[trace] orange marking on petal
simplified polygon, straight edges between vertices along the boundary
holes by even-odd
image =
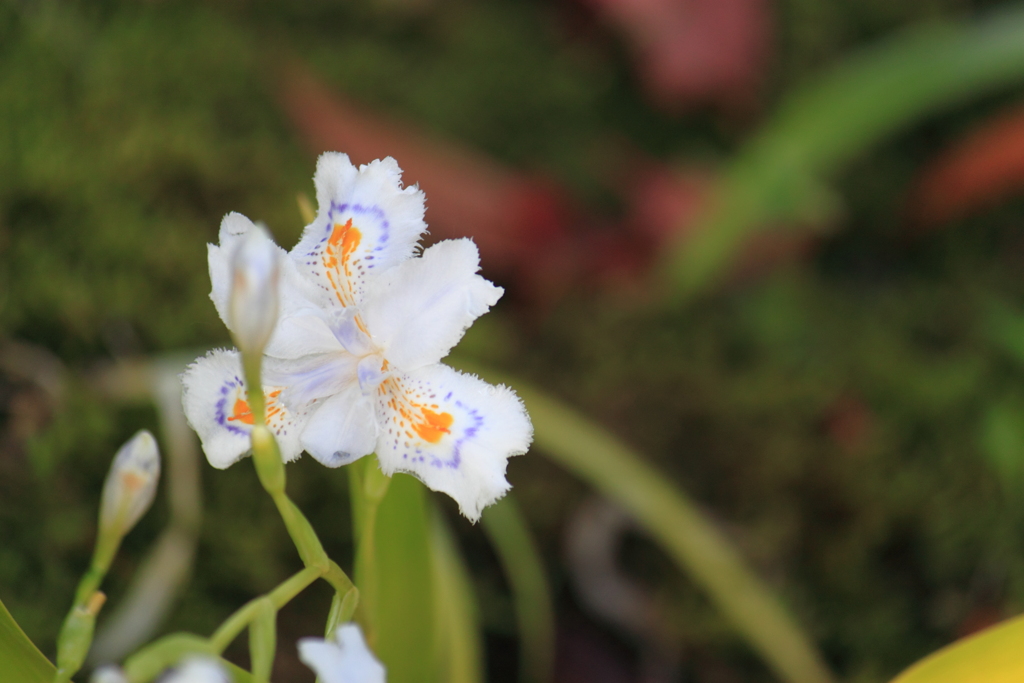
[[[335,223],[322,257],[322,262],[326,271],[326,275],[340,302],[344,306],[353,303],[352,278],[351,266],[350,262],[352,255],[361,243],[361,231],[352,225],[351,217],[343,224]],[[334,277],[335,271],[338,277]]]
[[[357,228],[353,227],[351,218],[343,225],[335,224],[330,238],[328,243],[335,248],[340,244],[342,261],[346,262],[351,253],[358,247],[361,241],[361,233]]]
[[[131,492],[137,491],[139,489],[145,484],[145,479],[136,473],[132,472],[127,472],[122,475],[122,482],[126,489]]]
[[[250,425],[254,425],[254,417],[248,404],[245,400],[238,398],[235,402],[233,408],[233,414],[227,418],[230,421],[239,421]]]
[[[449,413],[437,413],[425,408],[421,408],[422,415],[424,422],[418,424],[414,424],[413,428],[419,436],[430,443],[436,443],[440,441],[444,434],[450,434],[450,428],[454,421],[453,416]]]

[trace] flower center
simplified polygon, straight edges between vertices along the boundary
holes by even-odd
[[[357,378],[363,395],[371,396],[388,375],[387,364],[382,351],[373,341],[359,315],[354,309],[346,309],[338,313],[330,326],[335,337],[347,352],[358,359],[356,370]]]
[[[357,375],[359,384],[362,391],[365,396],[369,396],[373,394],[377,388],[387,377],[390,373],[387,372],[387,363],[380,354],[370,354],[359,360],[357,367]]]

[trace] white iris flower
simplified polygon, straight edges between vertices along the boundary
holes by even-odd
[[[386,683],[386,668],[377,660],[367,646],[358,625],[348,623],[337,627],[333,641],[316,638],[303,638],[298,644],[300,660],[310,667],[324,683]]]
[[[328,153],[320,157],[315,177],[319,213],[281,264],[279,292],[280,317],[266,347],[263,368],[268,424],[275,433],[285,460],[293,460],[304,450],[325,465],[336,468],[375,451],[383,473],[408,472],[455,499],[466,517],[477,521],[483,508],[501,497],[509,488],[505,472],[508,457],[526,452],[533,430],[521,401],[509,388],[489,384],[440,363],[471,323],[499,299],[503,290],[478,275],[479,254],[471,239],[442,241],[417,255],[419,239],[424,231],[424,195],[417,187],[402,188],[400,169],[391,157],[356,168],[344,154]],[[224,469],[247,453],[252,422],[238,352],[217,350],[198,360],[183,375],[185,411],[212,465]],[[231,255],[254,226],[246,217],[234,213],[224,217],[219,246],[209,245],[212,298],[223,320],[231,322]]]

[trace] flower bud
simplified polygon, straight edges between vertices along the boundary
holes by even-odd
[[[135,525],[153,502],[160,473],[160,460],[156,440],[148,430],[141,430],[120,449],[114,459],[103,488],[99,521],[101,537],[121,538]]]
[[[229,326],[233,333],[236,344],[243,354],[260,356],[272,333],[278,317],[280,268],[281,252],[264,228],[257,225],[243,236],[234,251],[231,262],[232,279],[228,308]]]

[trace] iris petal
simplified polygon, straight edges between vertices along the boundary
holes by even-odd
[[[305,228],[302,238],[290,254],[298,268],[319,290],[319,305],[326,310],[357,306],[362,303],[371,277],[413,256],[419,236],[425,231],[423,193],[415,187],[402,188],[401,171],[393,159],[378,160],[357,169],[344,154],[326,153],[320,157],[314,179],[319,207],[317,218]]]
[[[376,451],[383,471],[389,475],[396,471],[411,472],[432,489],[446,493],[458,502],[461,512],[472,521],[477,521],[483,508],[501,498],[509,487],[504,475],[508,458],[526,452],[532,437],[532,427],[522,404],[514,392],[503,386],[493,386],[474,376],[460,373],[442,364],[435,364],[404,375],[392,375],[380,385],[377,403],[377,417],[380,428]]]
[[[228,467],[250,451],[250,432],[254,419],[249,409],[248,398],[242,378],[241,362],[237,351],[215,350],[190,365],[181,378],[184,389],[183,406],[189,423],[199,436],[208,459],[213,466],[222,469]],[[280,399],[283,387],[268,385],[263,388],[267,398],[267,423],[276,436],[284,460],[293,460],[302,452],[299,437],[309,418],[309,405],[290,410]]]
[[[472,322],[497,302],[504,291],[475,273],[479,268],[478,250],[470,239],[443,241],[425,250],[421,258],[411,259],[381,275],[362,309],[363,319],[375,343],[383,348],[388,361],[399,369],[407,371],[439,362],[461,338]]]

